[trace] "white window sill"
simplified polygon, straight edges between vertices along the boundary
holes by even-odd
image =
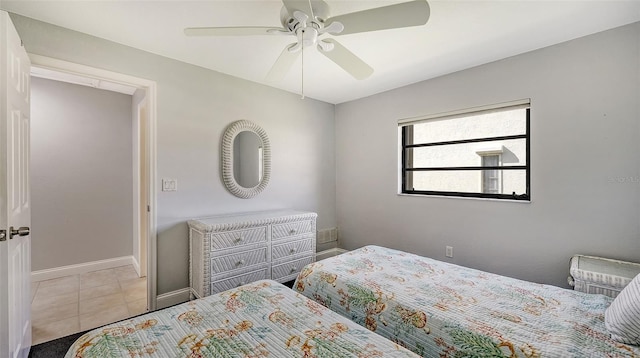
[[[398,196],[415,197],[420,197],[443,198],[452,199],[475,200],[483,201],[506,202],[513,203],[528,204],[532,204],[531,200],[524,200],[502,199],[489,198],[471,197],[454,196],[423,194],[415,194],[397,193]]]

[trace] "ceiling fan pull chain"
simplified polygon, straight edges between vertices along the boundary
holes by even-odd
[[[304,46],[302,46],[301,51],[301,99],[305,99],[304,90],[304,52],[305,54]],[[304,29],[301,31],[304,32]]]
[[[304,90],[304,52],[305,54],[304,47],[304,43],[303,43],[301,51],[302,51],[301,56],[302,56],[301,71],[301,99],[305,99]],[[311,0],[309,0],[309,8],[311,11],[311,22],[315,21],[315,17],[313,13],[313,9],[311,5]],[[304,37],[305,28],[302,29],[303,37]]]

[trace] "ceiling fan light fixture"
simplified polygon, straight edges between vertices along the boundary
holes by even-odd
[[[320,30],[320,33],[328,33],[334,35],[340,34],[344,29],[344,25],[342,23],[335,21],[330,24],[330,25],[325,27]]]
[[[310,17],[306,14],[300,11],[295,11],[293,14],[293,18],[298,21],[298,23],[296,27],[300,27],[305,28],[307,25],[307,21],[309,18]]]
[[[332,51],[335,47],[334,43],[323,40],[318,42],[318,46],[319,50],[326,52]]]
[[[288,46],[287,49],[288,52],[293,53],[300,51],[302,48],[302,46],[299,41]]]
[[[305,47],[311,46],[317,43],[318,37],[318,30],[312,27],[308,27],[306,28],[301,30],[302,34],[302,46]]]

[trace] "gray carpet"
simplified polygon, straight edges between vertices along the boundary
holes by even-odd
[[[62,358],[66,353],[70,347],[80,336],[87,332],[81,332],[75,334],[60,338],[55,340],[32,346],[30,351],[29,358]]]

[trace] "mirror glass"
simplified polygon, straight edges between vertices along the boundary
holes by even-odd
[[[242,131],[235,137],[233,145],[233,169],[234,178],[237,184],[245,188],[251,188],[257,186],[262,179],[263,157],[263,146],[262,141],[258,135],[251,131]]]

